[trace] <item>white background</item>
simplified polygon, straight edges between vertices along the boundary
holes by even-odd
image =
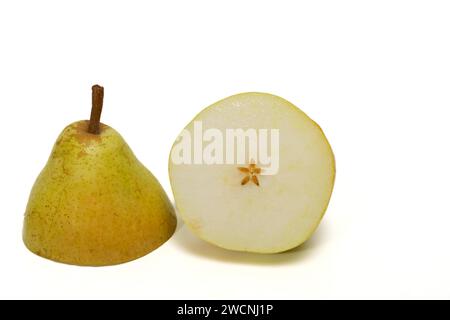
[[[448,140],[450,136],[450,5],[448,1],[230,1],[110,1],[2,1],[0,3],[0,108],[1,112],[0,207],[0,298],[411,298],[450,298],[450,153]],[[120,132],[144,164],[149,167],[171,196],[167,170],[169,150],[178,133],[201,109],[226,96],[245,91],[261,91],[277,94],[296,104],[322,126],[335,152],[337,163],[337,179],[329,210],[313,238],[298,250],[276,255],[255,255],[225,251],[198,240],[182,224],[173,238],[158,250],[139,260],[119,266],[102,268],[83,268],[54,263],[35,256],[26,250],[21,239],[22,220],[29,192],[37,175],[45,164],[57,135],[69,123],[90,116],[90,86],[95,83],[105,86],[105,106],[102,120]]]

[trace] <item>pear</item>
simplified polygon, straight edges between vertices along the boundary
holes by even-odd
[[[332,149],[320,127],[302,111],[284,99],[267,93],[243,93],[226,98],[210,106],[201,112],[188,124],[174,144],[169,163],[170,180],[177,208],[186,225],[200,238],[225,249],[258,253],[278,253],[297,247],[309,239],[317,228],[327,208],[333,189],[335,177],[335,161]]]
[[[119,264],[139,258],[154,250],[170,238],[176,228],[176,220],[172,205],[158,181],[138,160],[119,133],[109,126],[100,123],[100,117],[103,101],[103,88],[97,85],[92,88],[93,106],[90,121],[79,121],[67,126],[56,141],[48,162],[33,186],[24,218],[23,239],[29,250],[38,255],[59,262],[84,266],[102,266]]]

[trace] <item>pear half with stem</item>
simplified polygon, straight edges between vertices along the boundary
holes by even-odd
[[[309,239],[318,226],[329,203],[335,179],[335,161],[332,149],[320,127],[303,112],[291,103],[279,97],[264,93],[243,93],[226,98],[201,111],[187,126],[173,146],[169,166],[170,179],[177,209],[188,227],[202,239],[226,249],[259,253],[275,253],[285,251],[298,246]]]
[[[82,266],[101,266],[119,264],[139,258],[154,250],[170,238],[176,228],[176,220],[172,205],[158,181],[138,160],[119,133],[109,126],[99,123],[103,102],[103,88],[97,85],[92,87],[92,100],[93,104],[90,121],[80,121],[67,126],[58,138],[46,165],[33,186],[25,214],[23,234],[24,244],[35,254],[55,261]]]

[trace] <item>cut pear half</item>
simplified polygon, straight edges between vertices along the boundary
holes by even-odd
[[[242,93],[222,100],[203,110],[188,124],[174,144],[169,161],[169,174],[177,209],[185,223],[197,236],[220,247],[232,250],[261,253],[278,253],[297,247],[311,237],[325,213],[332,193],[335,177],[335,162],[332,150],[321,128],[297,107],[282,98],[267,93]]]

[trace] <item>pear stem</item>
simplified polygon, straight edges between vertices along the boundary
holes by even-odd
[[[99,134],[100,132],[100,120],[102,111],[104,94],[104,88],[98,85],[94,85],[92,88],[92,106],[90,120],[88,130],[89,133],[94,134]]]

